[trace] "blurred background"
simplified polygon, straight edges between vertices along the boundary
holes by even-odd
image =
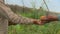
[[[28,18],[40,19],[40,16],[45,15],[48,13],[52,15],[56,15],[60,14],[60,10],[59,6],[60,8],[59,2],[60,4],[60,0],[45,0],[45,1],[47,5],[47,7],[46,6],[43,0],[5,0],[5,4],[10,7],[13,12],[17,14],[21,15]],[[42,25],[37,25],[33,24],[29,25],[21,24],[13,25],[9,26],[8,30],[9,28],[8,33],[11,34],[60,34],[60,22],[59,21],[56,21]],[[49,11],[47,10],[49,9]],[[47,8],[48,7],[48,9]]]

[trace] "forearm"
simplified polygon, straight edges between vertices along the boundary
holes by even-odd
[[[12,23],[21,24],[26,24],[33,23],[33,19],[31,19],[24,17],[20,15],[18,15],[14,13],[9,9],[8,8],[9,13],[7,13],[10,21],[14,22]]]
[[[22,17],[21,15],[19,16],[16,14],[8,7],[3,4],[0,3],[0,8],[5,11],[3,12],[7,15],[4,16],[8,16],[6,18],[13,23],[20,24],[22,23],[25,24],[33,23],[33,19],[25,18],[27,17]]]
[[[28,24],[33,23],[33,19],[25,18],[27,17],[22,17],[21,15],[19,16],[16,14],[11,15],[9,17],[10,21],[14,22],[12,23],[23,24]]]

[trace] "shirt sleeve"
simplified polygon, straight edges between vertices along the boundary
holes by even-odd
[[[14,23],[20,24],[23,23],[24,24],[33,23],[33,19],[27,18],[20,15],[15,14],[10,8],[1,3],[0,4],[0,8],[4,10],[4,13],[2,11],[2,14],[6,14],[5,16],[8,16],[6,18],[10,21]]]

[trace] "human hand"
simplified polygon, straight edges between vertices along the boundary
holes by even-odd
[[[48,22],[48,21],[36,20],[33,21],[34,24],[43,25]]]

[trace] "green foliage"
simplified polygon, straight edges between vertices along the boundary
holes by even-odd
[[[55,23],[57,22],[54,23],[53,22],[43,25],[34,25],[36,24],[30,25],[26,25],[22,24],[14,26],[9,26],[9,34],[60,34],[60,23]]]
[[[22,16],[30,18],[39,19],[41,17],[39,16],[46,15],[46,11],[33,11],[29,13],[21,13]]]
[[[9,28],[8,33],[11,34],[60,34],[60,22],[50,22],[52,23],[48,23],[44,25],[37,25],[33,24],[29,25],[22,24],[14,25],[9,26],[8,30]],[[30,13],[20,13],[21,15],[25,17],[38,19],[41,18],[39,17],[46,14],[46,12],[41,10],[42,11],[33,11]]]
[[[52,23],[48,23],[44,25],[34,25],[36,24],[30,25],[26,25],[22,24],[18,25],[20,24],[13,26],[14,25],[10,26],[9,27],[9,32],[7,33],[12,34],[60,34],[60,23],[58,22],[50,22]],[[20,14],[26,17],[33,18],[39,18],[42,14],[43,16],[45,12],[40,12],[42,13],[38,12],[39,13],[35,12],[31,12],[33,13],[24,13]],[[38,15],[38,16],[37,17],[37,15]]]

